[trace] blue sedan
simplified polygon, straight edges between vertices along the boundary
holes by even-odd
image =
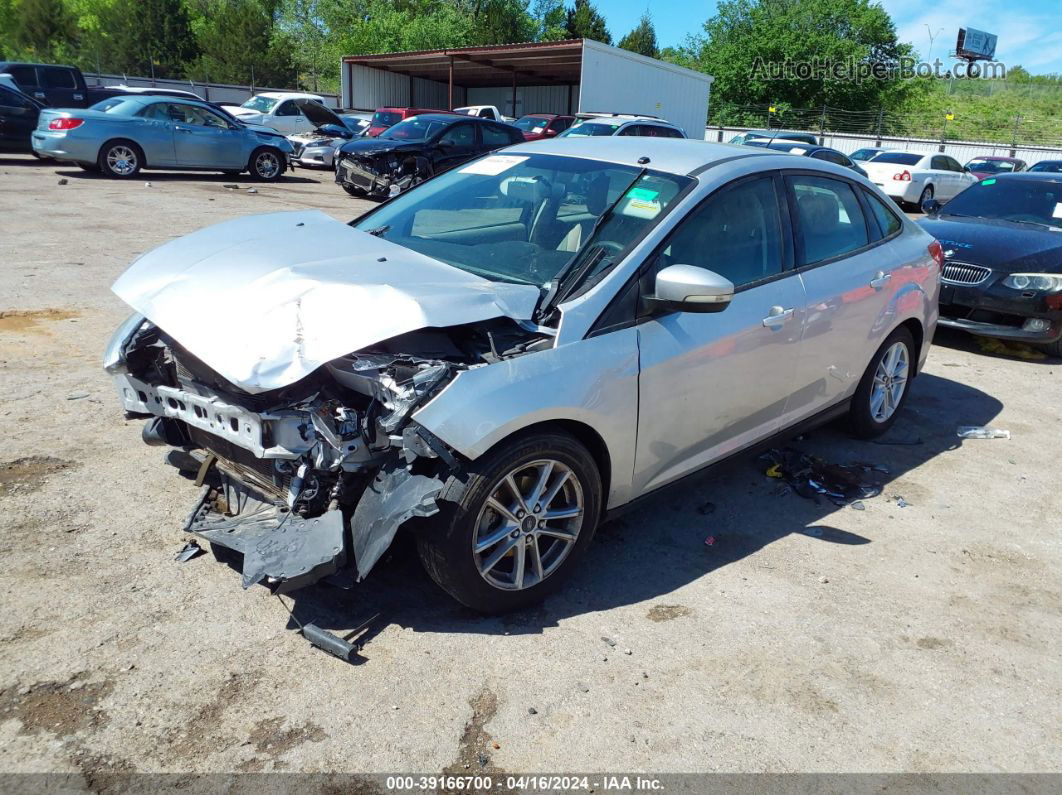
[[[208,103],[163,96],[130,96],[105,99],[88,109],[47,109],[41,111],[37,127],[32,134],[32,148],[39,155],[77,164],[84,169],[116,178],[132,178],[142,169],[191,170],[216,170],[233,175],[246,172],[261,180],[276,180],[286,171],[293,148],[284,136],[268,128],[243,123]]]

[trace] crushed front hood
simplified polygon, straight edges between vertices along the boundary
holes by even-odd
[[[230,382],[253,394],[292,384],[333,359],[397,335],[428,327],[443,327],[507,316],[516,320],[529,319],[539,295],[537,286],[495,283],[348,226],[316,210],[250,216],[218,224],[167,243],[141,256],[111,287],[116,294]]]

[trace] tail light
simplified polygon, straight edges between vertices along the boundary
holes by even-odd
[[[901,172],[893,175],[893,180],[900,181],[911,181],[911,174],[907,169]]]
[[[944,256],[943,249],[940,243],[935,240],[928,245],[928,252],[938,265],[938,269],[942,270],[944,266]]]
[[[66,118],[58,118],[54,119],[49,122],[48,129],[53,130],[70,130],[81,126],[84,122],[84,120],[79,118],[68,117]]]

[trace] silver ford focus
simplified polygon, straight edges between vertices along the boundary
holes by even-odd
[[[345,224],[310,210],[246,217],[210,227],[146,253],[113,285],[136,313],[115,332],[104,357],[128,416],[143,419],[145,443],[168,447],[166,458],[201,486],[186,527],[242,569],[245,588],[257,582],[284,593],[344,571],[366,577],[402,527],[415,534],[425,569],[444,590],[477,611],[498,612],[526,606],[558,588],[579,565],[597,527],[610,513],[763,441],[844,415],[858,436],[880,435],[896,421],[929,348],[936,322],[941,248],[870,183],[842,166],[761,150],[683,140],[614,137],[592,142],[570,138],[524,144],[459,166]]]

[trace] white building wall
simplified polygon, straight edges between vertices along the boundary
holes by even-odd
[[[522,86],[517,88],[517,105],[515,113],[512,108],[512,87],[469,88],[467,92],[467,101],[461,104],[474,105],[495,105],[505,114],[516,118],[529,113],[542,113],[565,114],[569,113],[569,88],[565,83],[556,85]],[[572,86],[571,95],[572,99],[571,112],[575,111],[578,106],[579,86]]]
[[[707,119],[710,89],[713,78],[705,74],[589,40],[584,40],[579,110],[583,112],[610,112],[645,114],[659,116],[683,128],[689,137],[699,137]]]
[[[356,110],[373,110],[380,107],[422,107],[447,109],[448,99],[448,84],[417,78],[413,79],[413,94],[411,103],[409,77],[362,65],[344,64],[343,103]],[[454,105],[464,104],[465,90],[455,84],[454,89]]]

